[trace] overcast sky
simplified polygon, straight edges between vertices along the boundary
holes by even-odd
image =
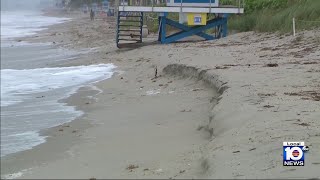
[[[42,8],[40,7],[48,6],[48,4],[54,4],[55,0],[1,0],[1,10],[34,10]]]

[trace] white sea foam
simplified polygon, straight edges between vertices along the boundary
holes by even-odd
[[[6,106],[18,103],[23,101],[23,99],[28,98],[28,94],[43,92],[61,88],[78,86],[84,83],[98,80],[102,78],[110,78],[113,74],[112,70],[116,67],[111,64],[98,64],[100,65],[80,66],[71,67],[51,68],[45,68],[33,69],[19,70],[7,69],[1,70],[1,106]]]
[[[1,11],[1,37],[2,41],[4,39],[20,37],[36,34],[36,32],[46,29],[46,26],[64,22],[70,19],[68,18],[63,18],[49,17],[41,15],[40,12],[30,11]]]
[[[16,179],[22,176],[23,174],[23,172],[19,172],[10,174],[4,176],[4,179]]]
[[[1,70],[1,104],[2,108],[1,117],[1,157],[13,153],[29,149],[44,142],[46,138],[39,135],[39,131],[65,123],[72,121],[76,117],[82,115],[82,112],[76,111],[74,107],[65,105],[65,103],[58,103],[58,100],[69,96],[81,87],[101,80],[110,78],[113,74],[114,64],[100,64],[98,65],[49,68],[44,68],[20,70],[7,69]]]
[[[20,172],[9,174],[3,176],[4,179],[15,179],[19,178],[28,171],[32,169],[31,168],[29,169],[25,169],[20,171]]]

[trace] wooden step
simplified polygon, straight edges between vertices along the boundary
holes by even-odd
[[[133,41],[140,42],[142,40],[138,39],[118,39],[118,41]]]
[[[118,36],[124,36],[137,37],[141,37],[141,35],[135,34],[118,34]]]
[[[119,15],[119,17],[138,17],[142,18],[143,16],[134,15],[130,15],[126,16]]]
[[[127,31],[138,32],[142,31],[139,29],[118,29],[119,33],[121,31]]]
[[[119,26],[124,26],[137,27],[142,27],[138,25],[133,25],[123,24],[119,24]]]
[[[119,22],[138,22],[142,23],[142,21],[140,20],[121,20],[121,18]]]

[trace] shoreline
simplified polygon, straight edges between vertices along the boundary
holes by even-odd
[[[90,95],[96,95],[95,92],[99,90],[94,89],[96,83],[110,79],[109,78],[83,85],[76,90],[72,90],[68,96],[64,98],[56,100],[61,105],[75,108],[74,112],[81,112],[81,115],[68,122],[63,123],[59,125],[41,130],[37,132],[41,137],[45,138],[45,142],[39,144],[29,149],[9,154],[1,158],[1,165],[3,161],[9,162],[13,159],[15,162],[18,159],[25,161],[30,153],[32,154],[36,153],[40,151],[46,151],[52,149],[52,144],[59,139],[62,143],[67,145],[71,142],[80,142],[80,135],[75,135],[75,137],[71,136],[79,130],[85,130],[95,125],[90,122],[89,123],[85,120],[85,113],[77,104],[72,102],[72,99],[77,99],[77,97],[82,96],[80,91],[82,91],[89,88],[84,94],[88,95],[88,100]],[[55,17],[67,17],[71,19],[61,23],[40,27],[46,29],[39,31],[35,34],[22,37],[16,37],[11,39],[12,42],[21,42],[31,44],[39,45],[43,43],[45,46],[49,46],[53,49],[57,48],[61,48],[71,50],[55,43],[51,43],[50,41],[46,40],[37,41],[36,39],[40,37],[41,38],[45,34],[50,31],[50,29],[58,26],[62,26],[71,22],[75,16],[81,13],[72,13],[68,14],[60,15],[54,13],[52,14],[43,14],[44,16]],[[31,169],[30,167],[36,165],[32,163],[26,166],[22,163],[21,167],[17,166],[19,171],[15,171],[11,174],[1,174],[1,178],[18,178]],[[66,146],[59,146],[57,151],[52,151],[56,153],[53,156],[49,158],[44,155],[41,157],[36,157],[43,163],[53,160],[55,158],[60,157],[59,153],[67,151],[72,145]],[[47,68],[58,67],[68,67],[73,65],[66,60],[60,62],[52,63]],[[84,54],[79,50],[87,50],[88,54],[95,53],[90,50],[93,48],[77,48],[76,59],[80,58],[84,59]],[[55,132],[60,132],[62,128],[67,128],[71,126],[72,126],[71,134],[63,135]],[[13,164],[18,165],[19,164],[19,160]],[[118,72],[114,71],[114,72],[111,78]],[[30,162],[34,161],[32,159],[26,161]],[[83,64],[77,62],[78,66]],[[59,136],[63,136],[63,138],[59,138]],[[94,88],[90,90],[90,87]],[[74,58],[70,60],[73,61]],[[77,121],[76,123],[73,121]]]
[[[29,171],[33,171],[28,167],[32,167],[41,164],[45,164],[57,158],[62,158],[65,156],[69,156],[68,149],[73,146],[82,141],[85,141],[80,137],[83,135],[77,135],[78,131],[85,131],[95,126],[93,122],[88,122],[86,119],[86,111],[84,106],[92,103],[83,101],[90,101],[89,98],[86,100],[79,100],[79,97],[88,96],[89,94],[92,98],[98,94],[92,95],[95,90],[86,90],[89,85],[85,85],[73,93],[68,97],[57,102],[62,103],[66,103],[67,106],[75,107],[76,111],[80,111],[84,113],[82,116],[78,117],[70,122],[65,123],[58,126],[46,129],[40,132],[41,136],[47,137],[46,142],[32,148],[32,149],[12,154],[7,156],[4,160],[8,163],[7,159],[23,159],[23,161],[29,162],[33,161],[26,157],[34,158],[34,153],[38,154],[37,159],[38,162],[33,165],[29,163],[26,165],[22,162],[14,160],[14,166],[21,163],[23,165],[20,167],[18,166],[14,168],[22,170],[18,172],[18,174],[21,172],[28,174]],[[91,86],[95,87],[100,84],[104,84],[119,75],[116,70],[114,74],[111,78],[94,83],[93,82]],[[41,37],[41,33],[47,33],[47,29],[37,34],[36,37]],[[46,157],[46,154],[43,154],[44,151],[50,151],[50,157]],[[69,22],[64,22],[64,23],[56,25],[49,26],[49,32],[51,27],[58,26]],[[31,38],[31,44],[33,39],[31,35],[31,37],[26,37],[25,39]],[[62,66],[73,66],[68,63]],[[58,148],[54,148],[56,144],[60,144]],[[14,172],[12,178],[16,175],[17,171]],[[62,152],[65,155],[57,155]],[[76,62],[76,64],[83,64],[80,62]],[[68,146],[62,145],[67,143]],[[83,103],[86,105],[78,105]],[[55,151],[51,151],[53,147],[54,150]],[[25,175],[21,173],[22,177]],[[53,65],[54,68],[57,65]],[[68,144],[70,142],[73,144]],[[16,178],[21,178],[17,176]]]
[[[70,65],[112,62],[125,73],[97,83],[98,88],[105,90],[103,94],[98,95],[98,102],[84,104],[88,101],[82,99],[88,91],[80,91],[68,100],[87,110],[83,120],[86,127],[77,131],[86,140],[72,141],[67,137],[75,135],[71,130],[77,121],[72,121],[70,127],[64,127],[63,133],[69,131],[63,135],[59,134],[59,126],[51,131],[67,143],[74,142],[68,150],[68,154],[53,160],[47,160],[43,167],[35,167],[31,174],[26,173],[23,178],[49,177],[80,178],[120,178],[272,178],[276,177],[287,178],[319,178],[317,171],[320,160],[319,153],[320,141],[319,126],[320,105],[317,92],[320,87],[319,66],[319,44],[312,40],[320,31],[309,31],[297,34],[303,38],[297,41],[294,37],[250,32],[236,34],[217,41],[163,45],[153,45],[127,51],[115,51],[113,39],[106,40],[109,36],[113,38],[111,31],[107,36],[100,31],[103,26],[96,21],[87,26],[79,27],[86,21],[79,19],[69,23],[77,32],[71,34],[67,27],[57,39],[66,38],[76,47],[101,47],[91,58],[86,56]],[[282,141],[304,141],[311,146],[306,167],[289,169],[281,166]],[[122,133],[109,129],[104,118],[109,111],[116,120],[131,118],[138,123],[124,121],[114,127]],[[180,129],[180,116],[186,119],[190,118],[188,114],[200,115],[188,128]],[[189,151],[183,151],[173,143],[182,139],[173,139],[180,134],[192,142],[200,142],[193,146],[188,141],[182,142]],[[218,88],[219,97],[209,93],[212,87],[207,87],[197,80],[204,80]],[[180,108],[161,110],[162,105],[168,106],[176,101],[181,101],[180,97],[192,99],[176,104]],[[156,65],[162,76],[153,83],[152,79]],[[97,124],[86,128],[87,122],[84,118],[96,119]],[[146,109],[156,114],[145,121],[140,120],[146,117],[140,115],[148,116]],[[160,114],[151,107],[158,101],[162,104],[158,106]],[[178,93],[171,96],[167,88],[175,88]],[[156,94],[160,88],[160,93],[151,97],[145,93],[149,90]],[[56,31],[63,26],[56,25],[47,32]],[[172,133],[170,137],[161,137],[163,132]],[[174,127],[178,132],[164,131]],[[115,142],[109,136],[116,133]],[[156,145],[160,143],[155,150],[148,145]],[[62,47],[71,47],[64,41]],[[171,146],[174,153],[165,149]],[[193,87],[185,91],[178,92],[187,87]],[[49,153],[41,150],[44,157]],[[218,104],[211,110],[211,104]],[[129,123],[130,129],[123,128]],[[268,64],[278,64],[274,68]],[[171,124],[168,119],[179,124]],[[59,140],[59,148],[64,147]],[[154,152],[165,153],[161,156]],[[123,113],[115,116],[114,112]],[[128,137],[122,137],[128,132]],[[161,116],[168,113],[168,117]],[[132,169],[125,169],[131,165]],[[171,114],[172,109],[176,112]],[[151,154],[148,148],[152,149]]]

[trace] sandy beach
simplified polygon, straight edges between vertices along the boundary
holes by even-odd
[[[110,18],[89,21],[89,17],[74,14],[65,16],[72,17],[72,21],[52,26],[36,35],[20,39],[32,42],[51,42],[56,46],[78,50],[91,49],[90,53],[84,53],[79,58],[59,63],[57,66],[71,66],[113,63],[117,67],[115,75],[111,78],[80,89],[64,102],[84,112],[83,116],[69,123],[43,131],[43,135],[48,136],[47,142],[29,150],[7,156],[1,160],[1,176],[7,178],[15,177],[32,179],[57,178],[101,179],[106,178],[237,178],[320,178],[319,170],[320,164],[320,29],[298,32],[296,36],[249,32],[234,34],[220,40],[167,44],[149,44],[133,49],[117,49],[115,43],[115,20]],[[304,141],[311,149],[306,154],[304,167],[283,167],[282,162],[282,145],[283,141]],[[150,42],[157,38],[151,34],[145,41]],[[155,78],[155,68],[158,72]]]

